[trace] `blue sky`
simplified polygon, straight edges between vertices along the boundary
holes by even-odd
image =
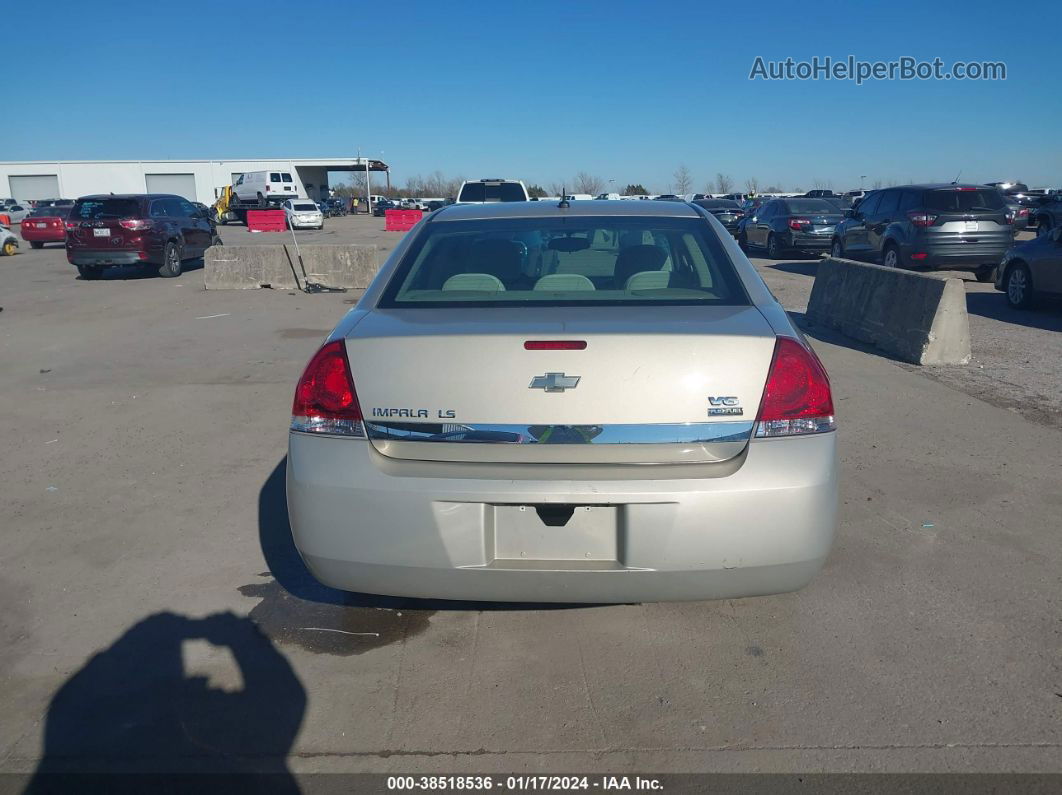
[[[343,156],[361,152],[390,162],[395,182],[439,169],[447,175],[516,177],[544,184],[568,179],[581,169],[621,185],[637,181],[656,191],[666,190],[679,163],[689,166],[697,191],[719,171],[743,185],[748,176],[789,189],[821,182],[837,188],[910,179],[1023,179],[1032,185],[1062,186],[1062,83],[1059,79],[1057,14],[1045,26],[1026,7],[993,1],[959,4],[826,2],[550,2],[269,2],[68,3],[49,1],[46,21],[39,3],[21,2],[6,8],[5,62],[21,65],[6,82],[7,112],[0,143],[0,160],[288,157]],[[1006,81],[764,82],[747,79],[753,60],[849,56],[865,60],[922,59],[1004,61],[1009,73]]]

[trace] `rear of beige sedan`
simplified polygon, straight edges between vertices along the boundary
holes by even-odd
[[[312,573],[326,585],[353,591],[417,597],[491,601],[614,602],[730,598],[796,590],[809,582],[827,557],[836,524],[837,468],[833,407],[828,378],[820,363],[717,219],[682,203],[583,202],[564,207],[543,203],[451,207],[432,214],[406,237],[362,299],[313,357],[297,387],[291,427],[287,473],[289,514],[295,543]]]

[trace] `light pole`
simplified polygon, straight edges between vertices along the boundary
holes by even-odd
[[[862,192],[863,188],[863,181],[865,180],[866,176],[867,175],[861,175],[860,178],[860,189]]]

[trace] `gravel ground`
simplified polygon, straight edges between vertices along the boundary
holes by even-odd
[[[1062,303],[1049,302],[1032,311],[1016,311],[1008,306],[1003,295],[991,285],[976,282],[970,272],[939,272],[944,275],[962,278],[966,287],[973,357],[969,365],[922,367],[895,362],[897,366],[923,374],[962,392],[1019,414],[1029,420],[1056,428],[1062,427]],[[776,261],[755,257],[751,260],[785,308],[794,313],[804,313],[809,299],[817,263],[816,259]],[[798,315],[805,330],[812,336],[843,344],[844,337],[806,326]],[[873,351],[851,341],[850,347]],[[1031,237],[1031,233],[1022,233],[1022,238]]]

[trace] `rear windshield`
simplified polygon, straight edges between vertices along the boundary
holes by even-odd
[[[814,214],[812,213],[838,214],[838,207],[834,204],[824,199],[792,199],[785,202],[790,212],[795,213]]]
[[[89,199],[79,200],[71,210],[70,218],[84,220],[96,220],[134,217],[139,215],[139,202],[134,199],[105,198],[107,199]]]
[[[615,217],[552,218],[546,219],[509,219],[427,223],[397,269],[380,302],[381,307],[509,306],[516,305],[553,306],[627,304],[685,304],[748,305],[748,300],[730,260],[714,232],[702,219]]]
[[[293,205],[293,209],[296,211],[316,211],[320,209],[314,204],[301,203]]]
[[[40,207],[35,209],[30,213],[30,217],[55,217],[66,218],[71,209],[68,205],[56,205],[48,207]]]
[[[513,182],[506,183],[469,183],[463,186],[459,199],[460,202],[505,202],[526,201],[527,198],[521,185]]]
[[[706,209],[740,209],[738,204],[733,200],[697,200],[694,203]]]
[[[946,189],[942,190],[926,191],[924,199],[926,209],[944,212],[1000,211],[1005,209],[1005,204],[1001,193],[994,189]]]

